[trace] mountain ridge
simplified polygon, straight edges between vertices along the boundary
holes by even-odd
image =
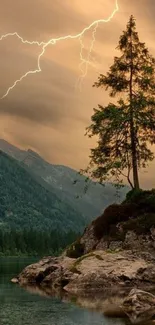
[[[84,218],[89,218],[90,221],[102,213],[105,208],[110,204],[115,203],[121,200],[124,199],[126,192],[127,194],[128,189],[127,187],[121,190],[120,191],[120,200],[116,196],[116,189],[110,184],[106,184],[103,188],[103,186],[90,180],[88,186],[88,190],[84,194],[84,189],[86,185],[86,177],[79,175],[77,171],[67,166],[59,165],[52,164],[48,162],[37,153],[31,149],[26,150],[22,150],[11,144],[4,139],[0,139],[0,149],[20,162],[20,163],[33,177],[35,176],[36,180],[50,191],[55,191],[56,195],[62,200],[66,201],[76,209],[82,214]],[[77,181],[75,185],[72,184]]]

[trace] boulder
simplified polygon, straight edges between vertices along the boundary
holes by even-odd
[[[125,298],[123,303],[122,306],[123,311],[127,314],[130,320],[133,324],[135,324],[148,321],[148,320],[152,319],[153,316],[155,316],[155,296],[150,293],[141,290],[135,289],[133,289],[126,298]]]
[[[19,281],[18,278],[13,278],[12,277],[11,282],[16,284],[20,282]]]
[[[49,286],[50,288],[63,287],[68,283],[71,277],[71,276],[75,278],[74,274],[73,273],[69,271],[71,267],[75,260],[76,259],[71,259],[67,257],[57,257],[59,258],[51,257],[46,257],[37,263],[27,266],[19,275],[18,280],[19,284],[23,286],[32,285],[36,285]]]
[[[46,276],[53,272],[54,271],[59,267],[57,258],[49,257],[43,258],[43,259],[37,263],[27,266],[20,274],[18,278],[20,284],[21,283],[22,285],[27,284],[40,284]]]

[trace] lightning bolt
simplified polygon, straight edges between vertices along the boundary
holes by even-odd
[[[79,39],[81,47],[80,58],[81,61],[80,66],[81,72],[82,74],[78,82],[82,82],[85,77],[86,76],[88,71],[88,67],[90,63],[91,54],[94,46],[95,41],[95,37],[98,26],[102,23],[106,23],[110,22],[118,11],[119,10],[118,1],[119,0],[114,0],[116,1],[114,10],[113,11],[110,16],[106,19],[101,19],[93,21],[90,25],[84,28],[79,34],[62,36],[58,38],[49,39],[47,42],[41,41],[42,42],[36,41],[31,41],[23,39],[17,32],[12,33],[8,33],[0,37],[0,41],[1,41],[6,38],[16,36],[23,44],[36,45],[41,48],[40,54],[38,55],[37,64],[37,69],[28,71],[15,81],[12,86],[10,86],[6,92],[1,98],[2,99],[6,97],[14,87],[29,75],[36,74],[42,72],[41,65],[41,59],[45,53],[46,49],[49,45],[54,45],[58,42],[67,40],[72,39]],[[87,58],[85,60],[83,57],[83,50],[84,46],[83,43],[82,38],[86,32],[91,30],[93,27],[92,39]],[[83,65],[85,65],[85,69],[82,68]]]
[[[92,35],[92,39],[88,53],[87,57],[88,58],[84,59],[83,54],[84,45],[82,39],[82,37],[80,37],[80,42],[81,46],[80,57],[81,62],[79,66],[80,72],[81,70],[81,75],[76,83],[80,85],[79,86],[80,90],[82,90],[82,85],[83,81],[86,76],[88,72],[88,67],[89,65],[93,65],[91,61],[91,55],[94,47],[95,39],[96,34],[99,23],[97,22],[93,29]],[[84,71],[83,69],[83,65],[85,66]]]

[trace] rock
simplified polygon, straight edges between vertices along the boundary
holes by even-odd
[[[84,254],[86,254],[90,252],[91,251],[95,250],[97,245],[99,244],[99,239],[98,241],[94,234],[94,226],[92,222],[90,225],[90,226],[87,227],[80,241],[83,246],[84,244]]]
[[[120,240],[112,237],[115,237],[113,236],[104,236],[100,239],[99,239],[95,236],[94,229],[94,224],[92,223],[91,225],[86,228],[85,232],[81,238],[80,241],[84,248],[84,254],[88,254],[90,252],[94,250],[105,250],[109,249],[114,250],[120,249],[127,250],[134,250],[141,254],[141,252],[145,252],[150,251],[153,255],[154,253],[155,241],[155,232],[154,228],[151,228],[149,234],[142,235],[138,235],[133,231],[127,231],[123,236],[122,232],[122,228],[124,223],[123,222],[121,226],[119,223],[116,227],[118,230],[117,235]]]
[[[140,269],[147,270],[147,263],[142,259],[138,258],[126,253],[121,252],[113,253],[107,253],[103,251],[95,251],[89,254],[88,254],[77,260],[73,266],[78,273],[79,271],[79,276],[74,279],[72,279],[69,283],[64,289],[73,294],[81,294],[84,292],[90,292],[95,291],[100,292],[106,288],[118,287],[131,286],[137,283],[137,284],[141,282],[140,275],[137,280],[137,274]]]
[[[133,242],[134,244],[135,247],[135,241],[137,246],[137,240],[138,238],[134,231],[128,231],[126,234],[124,242],[123,248],[130,249],[131,247],[131,242],[133,246]]]
[[[56,258],[48,257],[43,259],[39,262],[25,268],[18,278],[19,284],[24,285],[38,285],[44,288],[50,288],[51,292],[53,290],[63,289],[70,294],[81,295],[91,293],[101,292],[106,289],[114,288],[115,287],[120,289],[127,287],[131,288],[135,286],[144,287],[144,283],[147,286],[151,286],[155,284],[155,264],[148,262],[142,258],[133,255],[131,251],[124,251],[106,252],[102,250],[96,250],[77,259],[70,258],[63,256]]]
[[[98,292],[102,293],[106,289],[116,288],[120,290],[127,287],[132,288],[136,286],[140,288],[144,288],[144,284],[147,288],[155,285],[155,263],[148,262],[148,261],[135,255],[130,251],[121,251],[117,250],[114,252],[106,252],[102,250],[95,250],[76,259],[70,258],[66,256],[54,257],[47,257],[36,263],[26,267],[18,277],[19,285],[38,285],[44,288],[48,287],[51,291],[60,290],[64,290],[70,294],[79,295],[93,294]]]
[[[42,287],[48,287],[54,291],[60,289],[60,290],[64,288],[69,282],[77,277],[77,276],[78,275],[74,274],[67,269],[64,269],[64,270],[60,267],[55,271],[51,273],[43,279],[42,283],[41,284]]]
[[[107,251],[109,247],[109,245],[108,241],[105,240],[105,238],[102,238],[96,245],[96,250],[102,250]]]
[[[155,228],[153,227],[151,227],[150,232],[151,232],[151,236],[154,242],[155,242]]]
[[[51,257],[46,257],[37,263],[27,266],[20,274],[18,278],[20,280],[18,280],[21,285],[31,285],[29,284],[36,285],[41,285],[45,286],[48,285],[52,288],[59,286],[62,287],[67,284],[71,276],[75,277],[73,273],[69,272],[70,266],[71,267],[75,260],[76,259],[71,259],[67,257],[57,257],[59,258]]]
[[[155,296],[150,293],[141,290],[135,289],[133,289],[126,298],[125,298],[123,303],[122,306],[123,311],[127,314],[131,322],[134,324],[147,321],[151,319],[155,314]]]
[[[116,251],[122,249],[122,245],[123,245],[122,241],[111,241],[109,245],[109,250],[114,251]]]
[[[13,278],[12,277],[11,282],[17,284],[15,283],[19,283],[19,282],[18,278]]]
[[[140,278],[142,282],[143,280],[144,284],[146,282],[150,283],[155,284],[155,265],[153,264],[148,264],[148,266],[147,267],[143,269],[139,269],[139,271],[137,273],[137,279]]]
[[[37,263],[27,266],[19,276],[18,279],[19,279],[19,283],[24,284],[32,283],[33,284],[35,283],[40,284],[46,276],[53,272],[54,271],[59,267],[57,258],[49,257],[50,258],[45,258],[43,259]]]
[[[119,205],[117,204],[113,204],[106,208],[102,215],[101,215],[94,220],[92,222],[85,230],[82,236],[78,240],[78,245],[82,247],[82,254],[87,254],[95,250],[105,250],[109,249],[113,250],[117,249],[130,250],[137,250],[141,255],[141,252],[150,252],[154,257],[155,239],[155,190],[151,191],[146,191],[140,192],[134,197],[134,193],[130,193],[126,200]],[[78,257],[81,255],[77,255],[72,257]]]

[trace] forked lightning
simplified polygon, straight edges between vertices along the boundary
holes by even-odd
[[[98,27],[100,23],[106,23],[110,22],[119,9],[118,2],[118,0],[116,0],[115,5],[115,7],[111,15],[106,19],[101,19],[93,21],[90,25],[84,28],[79,34],[62,36],[58,38],[54,38],[47,41],[48,42],[40,41],[42,42],[36,41],[29,41],[24,39],[16,32],[12,33],[8,33],[0,37],[0,41],[1,41],[6,38],[16,36],[23,44],[36,45],[41,48],[40,54],[38,55],[37,64],[37,69],[28,71],[24,74],[18,79],[8,88],[6,92],[2,97],[1,99],[5,98],[13,88],[25,78],[29,75],[38,73],[42,71],[40,62],[45,52],[47,47],[50,45],[54,45],[58,42],[60,41],[64,41],[70,39],[79,39],[81,47],[80,56],[81,63],[80,64],[81,75],[79,79],[80,84],[87,74],[88,69],[88,65],[92,63],[90,62],[91,58],[91,54],[93,50],[94,46],[96,32]],[[92,34],[92,39],[88,53],[87,57],[85,59],[83,56],[83,50],[84,46],[83,43],[82,38],[87,31],[91,30],[92,29],[93,29]]]

